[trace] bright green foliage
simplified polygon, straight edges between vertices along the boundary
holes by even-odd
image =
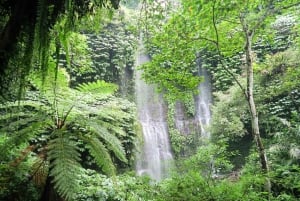
[[[213,79],[216,89],[227,89],[232,82],[237,73],[241,73],[241,62],[245,41],[245,33],[242,28],[242,24],[247,24],[248,30],[254,33],[253,44],[257,44],[254,50],[259,48],[259,44],[264,44],[262,36],[266,33],[264,27],[269,24],[273,16],[286,7],[289,8],[300,2],[294,1],[282,2],[252,1],[247,3],[238,0],[234,1],[219,1],[183,1],[182,6],[172,15],[168,19],[167,23],[151,38],[150,45],[154,46],[156,49],[152,55],[152,61],[142,67],[144,71],[144,76],[147,81],[151,83],[156,83],[169,94],[173,92],[176,98],[180,90],[193,90],[199,81],[195,80],[195,69],[196,55],[198,52],[202,63],[210,68],[213,73]],[[278,33],[275,36],[287,38],[293,24],[291,21],[286,32]],[[261,54],[257,50],[256,54]],[[268,38],[264,40],[272,40]],[[277,47],[278,51],[281,48]]]
[[[296,78],[299,76],[298,70],[299,68],[298,56],[299,52],[297,48],[290,48],[283,52],[279,52],[271,56],[267,56],[264,62],[255,64],[256,80],[256,88],[255,95],[261,121],[261,132],[266,139],[266,146],[269,159],[271,166],[271,181],[273,186],[274,200],[298,200],[294,197],[299,197],[299,189],[298,187],[299,179],[296,175],[299,164],[299,103],[300,98],[299,93],[299,79],[289,79],[291,75]],[[249,120],[246,115],[246,105],[241,99],[241,93],[236,86],[231,88],[224,94],[216,96],[211,128],[213,140],[227,138],[224,136],[229,136],[229,150],[238,150],[242,155],[240,160],[234,163],[239,166],[245,156],[249,154],[249,142],[245,142],[251,140],[247,136],[250,131]],[[257,160],[253,159],[252,163],[247,165],[257,166]],[[250,175],[258,170],[250,171]],[[247,135],[241,138],[238,137]]]
[[[68,41],[68,51],[64,48],[66,55],[61,55],[61,59],[60,63],[65,67],[70,75],[70,86],[75,87],[86,82],[94,82],[98,80],[103,80],[107,82],[111,82],[119,85],[119,91],[123,96],[132,98],[134,85],[133,82],[133,70],[135,59],[136,40],[135,31],[133,28],[135,20],[134,19],[135,15],[130,12],[126,9],[123,8],[110,19],[103,17],[101,24],[102,28],[101,30],[95,30],[95,28],[87,27],[83,24],[80,28],[82,34],[70,34]]]
[[[228,160],[230,154],[231,153],[226,150],[226,147],[224,141],[223,143],[219,142],[221,144],[219,145],[215,144],[211,144],[205,145],[199,147],[196,154],[192,156],[184,162],[187,168],[188,166],[190,170],[198,171],[203,174],[203,176],[209,180],[211,178],[216,174],[222,173],[226,172],[231,171],[232,166]]]
[[[261,190],[264,184],[264,178],[263,176],[253,172],[249,173],[245,172],[234,171],[228,174],[221,172],[215,173],[219,170],[230,167],[230,164],[226,158],[227,151],[222,147],[215,145],[209,145],[206,147],[200,147],[197,154],[186,161],[185,165],[187,165],[183,170],[179,169],[179,172],[174,174],[171,178],[163,181],[159,184],[160,193],[156,199],[160,201],[169,200],[187,201],[192,200],[198,201],[199,200],[212,200],[219,201],[223,200],[228,201],[237,200],[258,201],[267,200],[267,198]]]
[[[66,68],[70,75],[70,84],[72,85],[74,81],[76,81],[74,77],[72,76],[76,75],[76,77],[81,76],[82,76],[87,73],[93,73],[94,71],[91,67],[92,62],[91,57],[88,50],[87,39],[85,35],[73,32],[70,32],[67,37],[62,49],[65,53],[65,55],[60,55],[60,64],[66,67]],[[65,60],[63,60],[63,57],[65,57]]]
[[[79,201],[94,200],[107,201],[105,200],[116,201],[145,201],[143,200],[154,201],[155,199],[156,191],[155,186],[149,185],[149,178],[137,178],[128,174],[121,175],[111,178],[99,174],[94,171],[88,169],[84,170],[82,168],[79,183],[80,187],[79,191],[77,191],[75,199]]]

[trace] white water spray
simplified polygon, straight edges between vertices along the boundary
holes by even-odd
[[[199,68],[199,76],[203,76],[204,80],[198,87],[199,91],[199,94],[195,97],[196,109],[196,120],[200,126],[201,132],[201,137],[204,139],[208,139],[208,141],[210,137],[210,133],[207,130],[207,126],[209,125],[211,117],[211,114],[210,107],[212,103],[211,87],[211,83],[210,78],[206,69],[202,67],[200,63]]]
[[[141,72],[136,70],[136,99],[138,111],[138,118],[142,127],[144,142],[141,152],[137,158],[136,170],[138,175],[142,175],[146,174],[151,178],[157,181],[167,177],[170,169],[171,164],[173,159],[170,147],[166,118],[165,105],[164,105],[162,97],[154,91],[154,87],[145,83],[141,78]],[[136,66],[138,66],[148,61],[149,61],[149,57],[142,53],[140,53],[137,58],[137,62]]]

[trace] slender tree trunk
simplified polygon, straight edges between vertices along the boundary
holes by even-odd
[[[261,167],[264,172],[267,173],[269,172],[268,161],[267,163],[267,158],[259,130],[259,122],[258,115],[256,110],[256,106],[253,95],[253,88],[254,84],[253,73],[253,68],[252,47],[252,42],[253,32],[244,27],[244,29],[246,37],[246,43],[245,48],[246,58],[247,80],[247,100],[248,102],[251,115],[252,130],[252,134],[254,138],[258,151],[260,159]]]

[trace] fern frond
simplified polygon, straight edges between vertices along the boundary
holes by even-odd
[[[48,150],[49,148],[48,157],[50,162],[51,160],[50,167],[50,175],[54,178],[53,180],[55,189],[59,192],[60,195],[68,200],[71,200],[75,193],[78,189],[78,183],[77,179],[80,165],[78,161],[80,160],[80,156],[79,149],[77,145],[75,140],[71,138],[69,134],[62,130],[55,130],[55,138],[51,140],[48,144]]]
[[[87,147],[91,155],[94,157],[95,161],[100,168],[101,168],[103,172],[111,176],[115,174],[115,168],[110,156],[109,152],[104,145],[97,137],[93,137],[89,136],[85,135],[87,136],[83,136],[82,139],[87,145],[86,147]]]
[[[108,83],[102,80],[98,80],[95,82],[91,82],[80,84],[76,89],[81,92],[90,93],[97,95],[108,96],[106,95],[111,95],[115,92],[116,92],[118,88],[117,85],[116,85],[112,83]]]
[[[126,136],[126,133],[121,126],[119,121],[111,121],[107,122],[107,121],[100,119],[95,120],[95,122],[100,126],[106,128],[107,131],[111,133],[111,135],[118,136],[116,137]]]
[[[24,149],[22,150],[20,154],[15,160],[10,163],[11,166],[17,167],[20,163],[24,161],[24,159],[28,156],[31,151],[35,149],[35,146],[31,145],[28,146]]]
[[[94,121],[88,121],[86,122],[85,122],[87,126],[89,131],[90,131],[94,134],[99,138],[103,140],[105,140],[104,141],[108,148],[110,150],[115,154],[117,158],[126,163],[127,163],[126,155],[123,147],[119,139],[109,132],[106,127],[101,126]]]

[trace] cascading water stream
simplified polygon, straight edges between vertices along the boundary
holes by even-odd
[[[142,175],[146,174],[151,178],[158,181],[168,176],[168,173],[173,159],[170,147],[167,125],[165,107],[162,97],[154,91],[154,87],[145,83],[141,78],[141,72],[136,70],[136,99],[138,111],[138,118],[140,122],[142,128],[144,140],[143,146],[140,154],[137,158],[137,162],[136,169],[138,175]],[[142,53],[140,53],[137,58],[137,66],[149,61],[149,57]]]
[[[212,103],[211,87],[211,83],[210,78],[206,69],[201,66],[201,63],[199,66],[199,76],[203,76],[204,80],[198,87],[199,91],[199,93],[195,98],[196,110],[196,114],[195,116],[196,120],[200,126],[201,132],[201,137],[204,139],[208,139],[210,138],[210,134],[207,130],[206,128],[209,124],[210,123],[211,115],[210,107]]]

